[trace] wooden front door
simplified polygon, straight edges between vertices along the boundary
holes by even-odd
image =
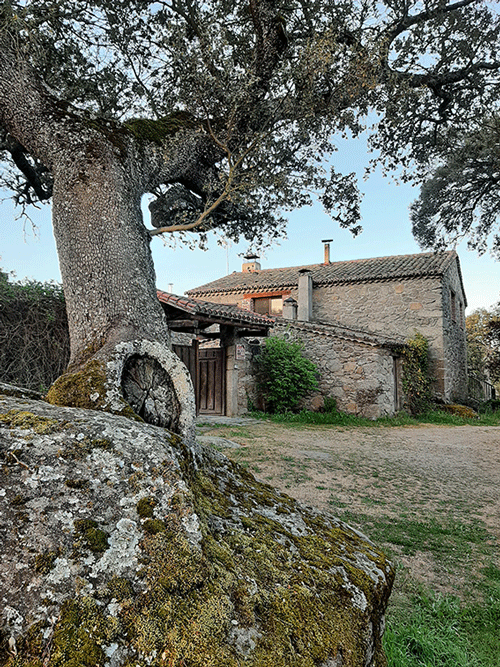
[[[198,412],[202,414],[212,414],[221,415],[225,414],[225,352],[224,348],[208,348],[199,350],[199,359],[198,406]]]
[[[190,373],[195,392],[197,414],[208,414],[221,415],[225,414],[225,350],[221,348],[213,348],[199,349],[198,341],[193,341],[193,346],[179,345],[172,345],[172,349],[187,367]]]

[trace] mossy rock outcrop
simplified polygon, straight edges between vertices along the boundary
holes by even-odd
[[[385,611],[394,572],[384,556],[370,541],[332,516],[304,506],[262,483],[216,451],[187,444],[166,429],[95,411],[51,406],[42,402],[0,395],[0,636],[0,665],[11,667],[107,666],[116,667],[176,666],[181,667],[373,667],[386,664],[381,645]]]

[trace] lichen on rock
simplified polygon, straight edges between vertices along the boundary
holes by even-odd
[[[0,418],[0,508],[3,518],[0,528],[0,615],[0,663],[1,667],[121,666],[236,667],[325,667],[333,665],[373,667],[386,664],[381,645],[383,618],[393,578],[391,565],[369,540],[331,516],[306,507],[253,478],[246,471],[213,450],[190,444],[162,428],[101,412],[51,406],[43,403],[0,396],[0,415],[20,410],[52,423],[51,432],[30,431],[29,445],[24,439],[27,430]],[[20,450],[19,456],[9,458],[9,452]]]

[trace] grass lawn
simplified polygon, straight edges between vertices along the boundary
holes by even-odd
[[[422,430],[422,425],[451,426],[500,426],[500,412],[468,419],[437,411],[415,419],[405,415],[389,419],[373,421],[336,413],[262,416],[262,430],[251,426],[212,427],[210,432],[240,443],[241,447],[224,449],[224,453],[238,461],[260,478],[294,495],[312,485],[318,494],[330,494],[328,503],[335,515],[359,528],[384,549],[396,565],[397,577],[386,618],[387,624],[384,642],[389,667],[500,667],[500,558],[499,549],[500,521],[485,523],[477,496],[469,492],[470,479],[464,477],[461,488],[455,478],[440,489],[440,468],[436,463],[435,480],[412,470],[404,471],[399,463],[390,465],[383,456],[386,437],[391,431]],[[325,439],[348,438],[350,433],[358,444],[329,453]],[[364,441],[370,438],[380,446],[381,457],[364,453]],[[491,429],[489,443],[496,447],[496,429]],[[413,565],[417,561],[422,565],[417,577]],[[422,575],[427,565],[431,575],[427,580]],[[296,447],[303,435],[303,454]],[[483,482],[483,495],[487,498],[489,491]],[[500,450],[500,429],[497,443]]]

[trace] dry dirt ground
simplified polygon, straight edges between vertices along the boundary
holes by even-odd
[[[464,594],[474,583],[474,578],[488,562],[500,567],[500,427],[422,425],[418,426],[353,428],[329,426],[296,426],[249,420],[239,425],[199,424],[199,438],[247,467],[257,478],[283,490],[303,502],[333,511],[336,515],[353,524],[387,548],[413,577],[436,590]],[[391,537],[391,530],[401,532],[395,537]],[[404,532],[408,541],[399,539]]]

